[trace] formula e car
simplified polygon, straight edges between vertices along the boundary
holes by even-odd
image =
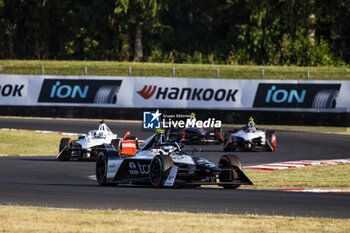
[[[83,134],[79,135],[77,140],[71,140],[71,138],[62,138],[60,142],[59,149],[59,153],[56,158],[61,161],[68,161],[75,158],[80,159],[96,159],[98,154],[100,150],[107,147],[111,147],[120,155],[122,154],[135,155],[137,151],[138,147],[138,139],[130,136],[130,130],[125,134],[124,138],[118,138],[117,134],[113,134],[107,125],[102,121],[99,126],[97,130],[92,130],[87,133],[89,134]]]
[[[255,123],[251,119],[246,126],[236,130],[226,132],[224,136],[224,144],[223,149],[225,152],[228,151],[247,150],[252,151],[272,151],[272,152],[276,151],[277,146],[276,139],[276,135],[274,131],[258,128]]]
[[[223,139],[221,135],[221,128],[210,128],[206,129],[202,128],[171,128],[171,129],[165,131],[166,138],[168,141],[179,142],[186,144],[219,144],[223,143]]]
[[[186,153],[182,150],[183,144],[175,142],[166,142],[163,133],[157,133],[146,139],[139,152],[134,156],[120,156],[113,150],[107,149],[99,153],[96,165],[96,176],[98,184],[102,185],[117,184],[150,184],[157,188],[162,187],[177,187],[186,186],[197,187],[201,185],[217,185],[222,186],[227,189],[233,189],[237,188],[241,185],[251,185],[253,184],[246,175],[242,172],[242,164],[238,157],[234,155],[222,155],[217,165],[204,158],[192,155],[201,150],[195,149],[191,155]]]

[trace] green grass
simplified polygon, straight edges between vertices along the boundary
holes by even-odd
[[[314,166],[298,168],[294,168],[282,170],[271,171],[251,170],[245,170],[245,172],[252,180],[255,186],[245,187],[251,189],[275,189],[298,188],[314,188],[350,190],[350,164],[338,164],[336,165],[326,165]]]
[[[53,133],[45,133],[26,131],[14,131],[0,130],[0,156],[13,156],[36,155],[57,155],[59,147],[60,140],[63,136],[59,134]]]
[[[229,65],[184,64],[144,63],[120,62],[94,61],[53,61],[31,60],[0,60],[3,74],[22,74],[41,75],[41,66],[45,67],[45,74],[50,75],[84,75],[84,67],[87,67],[87,74],[99,76],[128,76],[128,69],[131,67],[132,76],[172,77],[172,68],[175,68],[175,77],[182,77],[211,78],[216,78],[217,69],[219,69],[219,75],[220,79],[261,79],[261,71],[264,70],[264,75],[265,79],[283,79],[287,80],[296,79],[306,80],[307,76],[307,71],[310,70],[310,80],[350,80],[350,68],[346,67],[342,68],[324,67],[311,67],[279,66]]]

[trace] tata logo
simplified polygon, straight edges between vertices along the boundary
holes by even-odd
[[[136,164],[134,162],[130,162],[129,164],[129,168],[132,169],[136,169]]]
[[[336,99],[340,90],[341,84],[333,84],[315,83],[311,84],[297,83],[293,84],[279,83],[260,83],[257,90],[254,101],[253,107],[278,108],[336,108]]]
[[[283,102],[292,103],[294,99],[297,103],[302,103],[304,102],[307,91],[308,90],[303,90],[299,91],[295,89],[290,90],[280,89],[277,90],[276,85],[272,85],[270,89],[268,91],[265,99],[265,103],[271,103],[269,102],[278,103],[285,103]]]
[[[53,103],[84,103],[107,104],[117,104],[117,97],[122,81],[123,80],[108,80],[76,79],[45,79],[41,88],[39,97],[38,102]]]
[[[143,112],[143,128],[146,129],[157,129],[161,128],[161,114],[158,109],[157,111],[147,111]]]

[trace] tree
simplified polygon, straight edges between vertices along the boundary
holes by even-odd
[[[154,0],[115,0],[115,9],[114,11],[117,18],[125,18],[121,21],[128,24],[126,27],[134,29],[134,61],[138,62],[142,61],[143,57],[143,46],[142,35],[145,30],[148,30],[156,24],[159,23],[158,13],[161,8],[161,4],[160,1]]]

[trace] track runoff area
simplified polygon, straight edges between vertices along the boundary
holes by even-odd
[[[349,194],[329,193],[306,193],[278,191],[240,189],[234,190],[227,190],[212,188],[188,189],[156,189],[145,187],[99,187],[94,180],[89,179],[94,173],[94,163],[73,161],[69,162],[56,162],[54,154],[40,157],[17,157],[13,158],[1,157],[1,163],[3,167],[0,172],[2,177],[3,189],[0,196],[1,203],[14,203],[28,205],[32,205],[69,208],[116,208],[177,211],[226,213],[244,214],[248,213],[274,215],[349,218],[350,214],[347,210],[350,205]],[[274,152],[235,152],[241,159],[246,169],[252,168],[254,169],[270,167],[279,168],[304,166],[320,164],[326,162],[348,162],[349,154],[349,135],[334,135],[321,133],[277,131],[278,150]],[[69,135],[76,133],[85,133],[98,125],[98,120],[64,120],[42,119],[8,118],[0,118],[0,128],[31,130],[41,130],[46,133],[59,132]],[[120,135],[124,135],[125,131],[130,130],[143,139],[154,133],[141,130],[142,122],[105,121],[112,131]],[[206,151],[199,155],[215,162],[223,154],[222,145],[205,145],[201,146],[187,145],[189,151],[196,147],[201,147]],[[329,206],[325,206],[324,203],[333,203]],[[223,131],[229,129],[224,127]]]

